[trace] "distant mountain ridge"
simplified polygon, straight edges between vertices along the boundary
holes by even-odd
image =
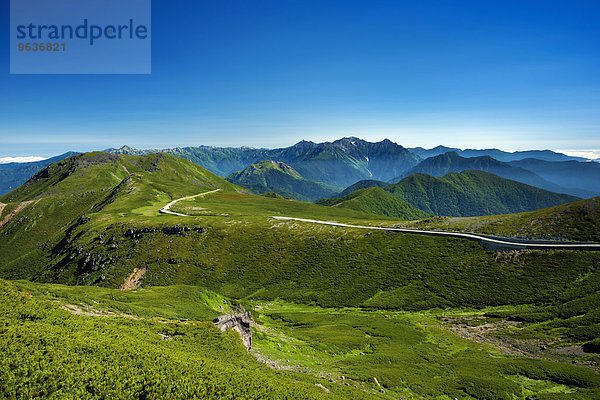
[[[533,172],[537,174],[542,178],[567,188],[584,188],[593,195],[577,195],[581,197],[590,197],[600,195],[600,163],[596,162],[580,162],[572,160],[570,161],[552,162],[531,158],[521,160],[508,162],[512,166],[522,168]]]
[[[549,150],[532,150],[508,152],[493,148],[491,149],[467,149],[453,148],[440,145],[430,149],[426,149],[422,147],[407,148],[409,151],[423,159],[440,155],[448,152],[453,151],[463,157],[469,158],[472,157],[489,156],[497,160],[506,162],[526,159],[527,158],[533,158],[546,161],[567,161],[572,160],[584,162],[591,160],[581,157],[571,156]]]
[[[547,180],[528,169],[519,166],[535,165],[537,170],[541,172],[561,163],[537,160],[529,162],[519,161],[508,163],[497,160],[488,155],[468,158],[460,156],[456,151],[449,152],[425,159],[414,167],[404,172],[401,176],[391,181],[396,182],[407,176],[419,173],[424,173],[436,177],[440,177],[452,172],[461,172],[467,170],[478,170],[488,172],[501,177],[558,193],[564,193],[580,197],[593,197],[596,193],[591,190],[582,189],[582,187],[591,187],[583,181],[578,186],[564,187]],[[583,163],[575,161],[569,161],[562,169],[563,173],[570,175],[569,168]],[[565,184],[570,184],[568,178],[560,181]],[[600,168],[598,168],[596,177],[600,180]],[[600,191],[600,182],[597,187]],[[548,174],[551,179],[555,177]]]
[[[298,200],[305,201],[312,201],[331,196],[341,190],[341,188],[305,179],[294,169],[285,163],[267,160],[252,164],[243,170],[229,175],[225,178],[230,182],[246,188],[256,194],[262,194],[267,192],[271,192]]]

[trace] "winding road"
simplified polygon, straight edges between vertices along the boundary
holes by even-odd
[[[430,231],[413,229],[385,227],[369,226],[347,224],[331,221],[327,221],[281,216],[271,216],[270,218],[283,221],[295,221],[326,225],[360,229],[379,230],[412,234],[435,236],[452,237],[478,241],[496,248],[523,249],[562,249],[596,251],[600,251],[600,243],[538,240],[534,240],[503,238],[485,235],[470,233],[439,231]],[[170,211],[170,207],[179,201],[186,200],[213,193],[220,191],[221,189],[215,190],[177,199],[172,201],[159,210],[160,213],[170,214],[184,217],[188,215]]]

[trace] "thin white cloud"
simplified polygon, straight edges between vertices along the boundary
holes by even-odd
[[[600,149],[568,149],[564,150],[559,150],[557,151],[568,155],[570,156],[581,157],[582,157],[590,159],[600,159]]]
[[[46,159],[45,157],[33,156],[19,156],[17,157],[0,157],[0,164],[13,163],[23,163],[40,161]]]

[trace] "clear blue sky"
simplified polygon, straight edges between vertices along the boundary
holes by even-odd
[[[276,147],[290,145],[302,139],[321,141],[352,135],[375,141],[386,137],[405,146],[433,146],[440,144],[465,148],[496,147],[509,150],[530,148],[571,149],[600,149],[600,1],[441,1],[227,0],[154,0],[152,6],[152,75],[9,75],[8,43],[9,1],[2,0],[0,55],[0,156],[51,155],[70,150],[82,151],[127,145],[145,148],[208,144],[216,145]]]

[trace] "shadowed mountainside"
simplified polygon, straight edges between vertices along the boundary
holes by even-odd
[[[318,182],[311,181],[303,178],[296,170],[284,163],[273,161],[263,161],[249,166],[242,171],[236,172],[228,175],[226,179],[230,182],[246,188],[256,194],[262,194],[268,192],[272,192],[301,201],[312,201],[331,196],[340,191],[340,188]]]

